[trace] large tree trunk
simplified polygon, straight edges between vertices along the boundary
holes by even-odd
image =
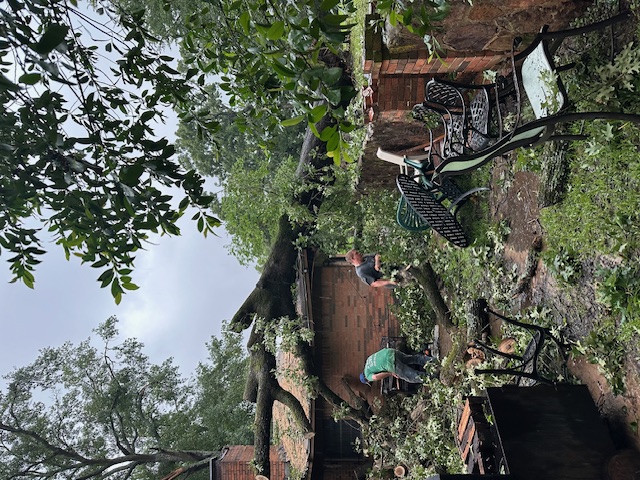
[[[287,406],[305,435],[313,436],[311,425],[300,403],[292,394],[281,387],[274,373],[276,363],[274,354],[265,349],[263,335],[256,327],[255,319],[267,322],[283,317],[295,317],[296,313],[291,288],[296,279],[295,267],[298,253],[293,242],[308,229],[303,225],[294,225],[286,215],[279,220],[279,231],[260,278],[256,286],[231,320],[230,327],[237,332],[253,327],[248,344],[251,357],[249,374],[244,396],[246,400],[256,403],[255,431],[255,451],[254,464],[260,474],[270,477],[269,454],[273,401],[279,401]],[[304,206],[312,213],[316,213],[323,200],[322,189],[313,187],[326,185],[327,171],[320,171],[334,162],[326,154],[326,145],[308,129],[304,141],[296,175],[311,187],[299,196],[293,197],[292,201]],[[318,374],[309,345],[299,344],[297,351],[304,374],[317,379],[315,392],[336,408],[342,408],[348,417],[360,422],[368,422],[369,410],[366,401],[354,402],[354,407],[329,389]],[[333,124],[333,120],[327,116],[315,126],[320,133],[325,127]],[[441,297],[436,312],[440,316],[446,317],[448,313]],[[343,73],[343,84],[352,84],[347,74]],[[337,64],[334,57],[332,64]]]
[[[281,387],[273,373],[276,363],[274,355],[264,348],[262,333],[256,329],[256,317],[266,322],[287,316],[292,318],[296,316],[295,305],[291,289],[296,279],[295,267],[298,253],[293,243],[299,236],[307,231],[305,225],[294,225],[286,215],[279,219],[279,231],[258,283],[231,320],[229,327],[237,332],[253,327],[248,344],[251,358],[249,375],[244,395],[245,399],[256,403],[255,434],[254,448],[255,452],[254,463],[259,473],[268,477],[270,473],[269,457],[270,437],[273,404],[276,400],[286,405],[305,434],[309,437],[313,435],[311,424],[300,403],[292,394]],[[300,195],[292,198],[292,202],[305,206],[311,212],[315,214],[323,201],[321,189],[312,187],[325,185],[327,180],[321,180],[319,171],[332,164],[333,160],[326,155],[326,145],[309,130],[307,130],[302,148],[297,174],[310,188]],[[326,116],[315,126],[319,132],[335,122],[331,117]],[[342,83],[351,84],[349,76],[344,72]],[[334,401],[342,400],[334,394]],[[327,172],[321,172],[325,179]],[[332,64],[337,61],[333,57]]]
[[[411,274],[421,286],[427,297],[428,301],[432,307],[436,316],[436,321],[440,326],[448,331],[455,327],[452,322],[450,312],[440,292],[437,282],[436,274],[429,263],[424,263],[419,267],[412,267]]]

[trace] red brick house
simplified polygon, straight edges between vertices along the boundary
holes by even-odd
[[[254,447],[251,445],[238,445],[226,447],[223,451],[221,455],[212,468],[213,479],[224,480],[254,480],[256,475],[251,465],[254,455]],[[270,453],[270,463],[271,473],[270,480],[285,480],[287,477],[286,464],[279,452],[277,447],[272,446]]]
[[[341,257],[329,258],[306,251],[299,256],[298,271],[299,275],[298,290],[300,312],[315,333],[313,343],[314,361],[324,382],[337,394],[347,402],[351,397],[345,383],[357,395],[367,399],[370,404],[374,404],[374,399],[383,400],[378,384],[371,387],[363,384],[358,380],[366,358],[379,349],[384,337],[395,337],[400,335],[398,323],[393,313],[394,296],[391,289],[369,287],[356,276],[354,268]],[[307,478],[314,479],[351,480],[362,478],[371,465],[370,461],[356,452],[353,447],[354,441],[361,436],[358,424],[345,420],[334,421],[331,406],[321,398],[311,401],[305,398],[302,392],[285,379],[280,379],[281,384],[300,399],[311,418],[315,433],[312,439],[295,438],[295,434],[288,430],[293,426],[286,421],[286,410],[278,407],[274,415],[281,431],[288,431],[293,438],[282,437],[286,457],[299,470],[307,466]],[[279,362],[289,362],[292,358],[280,355]]]

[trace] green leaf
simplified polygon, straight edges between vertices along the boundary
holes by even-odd
[[[20,87],[14,83],[1,73],[0,74],[0,91],[5,90],[16,91],[20,90]]]
[[[327,150],[330,151],[338,150],[340,143],[340,138],[341,140],[340,134],[336,131],[334,131],[331,136],[327,139]]]
[[[298,124],[305,119],[305,115],[301,115],[288,119],[282,121],[281,124],[286,127],[291,126],[297,125]]]
[[[140,287],[135,284],[130,282],[124,283],[123,281],[122,286],[123,288],[127,290],[135,290],[140,289],[138,288]]]
[[[57,24],[50,24],[38,42],[30,48],[42,55],[46,55],[52,51],[63,42],[68,32],[69,28],[68,26]]]
[[[117,298],[122,296],[123,291],[119,281],[116,277],[111,284],[111,291],[112,295],[116,301],[116,304],[119,304],[119,299]]]
[[[273,41],[278,40],[282,37],[284,33],[285,25],[283,21],[277,21],[269,28],[266,35],[268,39]]]
[[[140,177],[144,170],[144,166],[141,164],[135,164],[128,167],[123,168],[120,172],[120,180],[126,185],[132,187],[137,185]]]
[[[333,88],[335,89],[330,89],[325,92],[325,96],[329,102],[333,105],[339,105],[342,97],[341,93],[341,89],[337,88]]]
[[[321,11],[327,12],[333,8],[338,5],[340,0],[323,0],[323,1],[320,6]]]
[[[37,73],[32,73],[28,74],[23,74],[23,75],[19,77],[18,81],[21,83],[29,85],[33,85],[37,83],[41,80],[41,74]]]
[[[313,124],[317,123],[327,114],[328,108],[327,104],[320,104],[313,108],[308,114],[309,120]]]
[[[244,11],[240,16],[239,21],[244,33],[248,35],[250,31],[250,16],[248,12]]]
[[[294,78],[296,76],[296,72],[283,65],[278,61],[274,61],[272,65],[274,70],[276,71],[276,73],[282,76],[290,78]]]
[[[337,15],[329,14],[331,15],[326,15],[324,16],[320,19],[322,23],[332,26],[338,26],[348,19],[348,15]]]
[[[25,285],[26,286],[31,289],[34,289],[34,282],[33,278],[29,278],[26,276],[22,276],[22,280]]]
[[[328,126],[324,128],[319,137],[321,141],[327,142],[336,132],[336,126]]]
[[[111,269],[105,271],[98,277],[98,281],[101,282],[101,288],[105,288],[106,286],[110,284],[114,277],[114,271]]]
[[[108,264],[109,262],[110,261],[105,258],[101,258],[101,259],[91,265],[91,267],[95,268],[99,268],[104,266]]]
[[[342,73],[342,69],[339,67],[333,67],[325,70],[321,73],[321,78],[324,83],[328,85],[332,85],[336,83],[341,77]]]

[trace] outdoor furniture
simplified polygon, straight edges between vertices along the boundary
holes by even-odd
[[[465,399],[465,404],[462,410],[458,410],[456,442],[462,461],[466,468],[466,474],[476,473],[482,475],[499,474],[504,465],[502,457],[502,450],[497,439],[497,434],[486,416],[487,398],[478,396],[470,396]]]
[[[559,124],[583,120],[595,120],[599,119],[624,121],[640,123],[640,115],[620,112],[569,112],[569,99],[559,74],[568,66],[556,67],[552,56],[564,39],[604,28],[629,17],[630,13],[626,12],[602,21],[579,28],[550,32],[546,25],[528,47],[518,54],[511,53],[513,67],[512,78],[508,86],[504,85],[504,95],[514,93],[516,100],[516,126],[508,133],[501,132],[497,140],[481,150],[446,157],[435,169],[432,181],[436,184],[442,183],[449,176],[461,174],[480,167],[492,159],[520,147],[538,145],[547,141],[585,139],[583,135],[554,135],[554,128]],[[527,97],[536,118],[529,122],[521,122],[522,97]],[[470,123],[474,125],[473,113],[468,113]],[[517,38],[513,47],[519,42]],[[503,96],[498,92],[497,97]]]
[[[540,385],[533,388],[525,388],[512,385],[488,388],[483,396],[469,397],[458,418],[457,442],[461,457],[466,467],[467,475],[453,474],[444,474],[427,477],[427,480],[470,480],[474,479],[529,480],[549,479],[560,480],[574,480],[631,479],[629,475],[612,475],[607,467],[616,456],[616,447],[605,423],[601,417],[586,385],[564,385]]]
[[[453,213],[443,205],[441,201],[437,200],[433,193],[428,190],[421,184],[416,182],[410,177],[401,173],[396,179],[396,183],[404,200],[426,224],[456,246],[463,247],[469,246],[461,225],[457,221]]]
[[[378,158],[400,166],[402,175],[412,179],[417,186],[420,182],[421,189],[417,190],[412,186],[407,188],[413,192],[411,196],[413,200],[409,201],[405,193],[404,180],[397,184],[401,194],[396,213],[396,219],[398,224],[409,231],[418,232],[432,228],[446,238],[452,229],[463,231],[455,218],[456,211],[472,194],[489,189],[485,187],[474,188],[465,192],[460,189],[452,180],[445,180],[442,185],[433,185],[430,180],[433,169],[433,156],[429,150],[423,154],[411,156],[400,155],[388,152],[379,147],[377,154]],[[442,207],[432,212],[425,206],[434,202]],[[458,246],[466,246],[466,240],[462,241],[457,233],[455,237]],[[421,200],[417,198],[421,195],[427,195],[430,197]],[[410,178],[408,174],[412,169],[414,176]],[[448,206],[442,205],[446,201]],[[444,224],[444,230],[440,230]],[[418,209],[413,205],[418,205]]]
[[[494,117],[498,122],[498,134],[502,131],[500,99],[497,84],[482,85],[466,84],[433,78],[425,85],[425,99],[422,106],[440,114],[445,125],[446,137],[443,143],[442,156],[446,158],[456,155],[466,154],[486,147],[495,139],[495,135],[490,130],[490,123]]]
[[[523,386],[530,386],[537,383],[552,384],[556,383],[551,374],[560,374],[562,378],[567,378],[567,372],[566,363],[568,358],[569,346],[560,335],[548,328],[518,321],[507,317],[489,308],[486,299],[479,299],[474,302],[473,309],[473,314],[481,317],[479,324],[489,324],[488,318],[481,318],[492,315],[509,324],[525,329],[531,334],[531,338],[522,354],[504,352],[476,339],[471,346],[475,348],[480,348],[483,352],[496,355],[508,361],[508,365],[501,368],[476,368],[475,373],[480,374],[491,374],[516,376],[516,384]],[[541,354],[549,342],[553,343],[554,360],[559,364],[550,366],[551,371],[559,368],[562,372],[542,372],[540,366]]]

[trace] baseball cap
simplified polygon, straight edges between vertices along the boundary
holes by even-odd
[[[361,373],[359,379],[360,377],[360,381],[364,384],[370,385],[370,383],[365,376],[364,373]]]

